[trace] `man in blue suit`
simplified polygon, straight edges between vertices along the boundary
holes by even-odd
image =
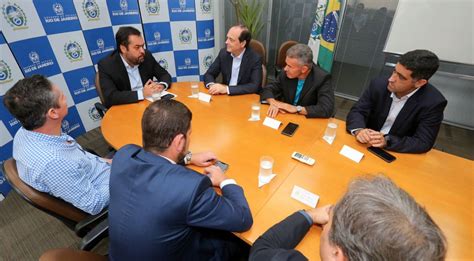
[[[228,179],[219,167],[211,164],[217,158],[210,152],[191,155],[188,151],[190,141],[192,113],[184,104],[173,100],[161,100],[151,104],[145,111],[142,120],[143,148],[135,145],[126,145],[116,153],[111,171],[109,215],[110,260],[230,260],[248,252],[248,247],[242,251],[244,244],[227,231],[240,232],[248,230],[253,222],[251,213],[242,188],[232,179]],[[182,161],[200,166],[205,166],[204,175],[176,163]],[[222,189],[222,197],[213,189],[218,186]]]
[[[425,50],[414,50],[402,55],[393,72],[389,78],[385,77],[375,79],[364,92],[357,103],[353,106],[347,117],[346,123],[347,131],[354,135],[359,142],[368,144],[375,147],[379,147],[398,152],[413,153],[423,153],[429,151],[433,146],[443,118],[443,112],[448,102],[441,93],[432,85],[428,81],[437,70],[439,66],[438,57],[432,52]]]

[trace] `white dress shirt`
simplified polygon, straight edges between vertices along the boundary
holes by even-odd
[[[416,89],[410,93],[400,98],[398,98],[393,92],[391,95],[392,101],[389,113],[380,131],[381,132],[385,134],[389,133],[392,126],[398,115],[402,109],[409,98],[419,90],[419,88]]]
[[[129,77],[131,89],[132,91],[136,91],[139,100],[143,100],[144,99],[143,90],[143,85],[139,71],[139,65],[134,66],[130,66],[122,56],[121,54],[120,56],[121,58],[127,71]]]

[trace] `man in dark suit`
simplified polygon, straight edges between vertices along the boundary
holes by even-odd
[[[429,151],[433,146],[443,118],[443,112],[447,104],[447,100],[434,86],[428,83],[429,78],[436,72],[439,66],[438,57],[432,52],[425,50],[414,50],[402,55],[393,72],[389,78],[385,77],[375,79],[364,92],[357,103],[353,106],[347,117],[346,124],[347,131],[354,135],[359,142],[368,144],[375,147],[385,148],[392,151],[410,153],[423,153]]]
[[[267,114],[271,117],[275,117],[279,113],[295,113],[304,115],[308,118],[328,118],[334,115],[334,93],[331,82],[330,76],[313,62],[313,55],[311,50],[307,45],[301,44],[297,44],[288,49],[286,56],[286,65],[284,69],[278,76],[275,82],[269,84],[261,91],[261,101],[267,101],[270,105]]]
[[[171,77],[169,73],[158,64],[150,52],[144,49],[144,41],[140,31],[132,27],[120,27],[116,35],[117,49],[108,56],[102,59],[98,64],[100,86],[102,90],[105,101],[105,106],[110,107],[114,105],[132,103],[136,102],[152,95],[154,91],[166,89],[170,87],[171,83]]]
[[[110,184],[109,225],[110,245],[109,256],[111,260],[232,260],[240,255],[248,254],[248,248],[241,248],[246,245],[227,231],[240,232],[248,230],[253,222],[251,213],[242,188],[232,179],[228,179],[219,167],[211,164],[217,157],[212,153],[189,154],[188,150],[190,141],[192,113],[184,104],[173,100],[161,100],[153,103],[145,110],[142,120],[143,148],[135,145],[126,145],[116,153],[111,171]],[[204,175],[176,163],[183,162],[205,167]],[[222,190],[222,197],[213,188],[219,186]]]
[[[227,34],[226,48],[221,49],[218,56],[208,69],[204,76],[205,86],[209,89],[209,93],[213,95],[221,94],[236,95],[254,93],[258,93],[261,88],[262,78],[262,57],[250,48],[249,44],[251,40],[251,34],[245,26],[237,25],[230,28]],[[216,79],[219,74],[222,74],[223,83],[216,83]]]
[[[313,224],[322,226],[322,231],[320,237],[320,256],[322,261],[333,260],[337,261],[350,260],[444,260],[447,251],[446,240],[442,232],[423,207],[418,204],[411,196],[387,178],[382,176],[367,178],[359,178],[351,183],[348,190],[335,206],[327,206],[320,208],[296,212],[271,228],[256,240],[251,250],[249,261],[266,260],[308,260],[302,253],[294,249],[303,238]]]

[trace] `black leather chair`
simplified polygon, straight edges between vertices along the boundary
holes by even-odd
[[[82,238],[80,248],[84,250],[89,250],[91,249],[104,238],[108,236],[108,228],[107,217],[108,211],[106,208],[100,213],[96,215],[91,215],[77,208],[71,204],[48,194],[38,191],[22,181],[19,176],[15,160],[11,158],[7,160],[3,163],[3,172],[7,180],[14,190],[17,193],[27,202],[31,205],[62,221],[66,226],[73,230],[78,237]]]
[[[98,102],[94,104],[95,107],[102,119],[107,111],[107,107],[105,105],[105,101],[102,90],[100,85],[99,76],[99,72],[97,72],[95,78],[95,82],[96,90],[99,96],[101,102],[100,103]]]

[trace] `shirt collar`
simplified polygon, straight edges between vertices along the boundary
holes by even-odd
[[[395,95],[396,94],[392,92],[390,97],[395,101],[401,101],[409,99],[409,98],[417,92],[420,88],[416,88],[416,89],[406,95],[401,97],[402,98],[399,98]]]
[[[130,69],[134,69],[138,67],[138,65],[134,66],[130,66],[126,61],[120,53],[121,60],[122,58],[123,63],[127,70]]]
[[[231,53],[231,55],[235,60],[235,58],[240,59],[242,58],[244,53],[245,53],[246,49],[245,47],[243,50],[237,57],[235,56]]]
[[[176,164],[176,162],[162,155],[158,155],[161,157],[169,161],[170,163],[175,164]]]
[[[52,135],[44,134],[39,132],[27,130],[22,127],[22,129],[30,135],[35,137],[39,140],[53,142],[64,143],[68,142],[71,143],[75,143],[75,141],[72,137],[65,133],[60,133],[62,134],[58,136],[56,135]]]

